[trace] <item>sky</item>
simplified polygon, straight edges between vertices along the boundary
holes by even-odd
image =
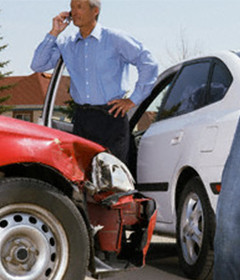
[[[175,62],[175,56],[180,53],[179,49],[181,44],[181,39],[183,39],[189,51],[193,55],[203,55],[226,49],[236,50],[240,50],[240,1],[222,0],[112,0],[102,0],[102,8],[99,20],[102,25],[125,30],[143,43],[152,53],[157,60],[161,71]],[[8,60],[10,61],[5,71],[12,71],[14,76],[23,75],[30,75],[32,72],[30,66],[34,51],[45,35],[51,28],[52,18],[62,11],[68,11],[70,6],[70,0],[0,0],[0,37],[4,38],[0,42],[0,46],[4,44],[9,44],[5,50],[0,52],[0,62]],[[78,30],[71,25],[65,31],[66,35],[70,34]]]

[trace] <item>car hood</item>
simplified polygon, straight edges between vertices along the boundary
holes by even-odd
[[[30,162],[37,162],[55,168],[71,181],[75,181],[84,180],[86,171],[86,169],[90,166],[92,159],[96,154],[105,150],[102,146],[83,138],[67,133],[35,124],[6,117],[0,115],[0,145],[1,149],[0,156],[0,166],[17,163]]]

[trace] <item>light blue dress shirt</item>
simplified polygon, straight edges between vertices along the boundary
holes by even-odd
[[[123,32],[106,28],[97,23],[96,27],[88,37],[84,39],[79,31],[75,36],[59,39],[49,34],[47,34],[44,40],[38,47],[35,52],[31,67],[34,72],[43,72],[51,69],[55,67],[61,54],[71,78],[70,92],[75,102],[79,104],[86,104],[98,105],[105,104],[109,101],[122,98],[129,91],[128,76],[129,64],[136,66],[138,73],[138,79],[133,92],[130,98],[136,105],[140,103],[149,95],[157,78],[158,72],[158,66],[149,51],[145,49],[141,43]]]

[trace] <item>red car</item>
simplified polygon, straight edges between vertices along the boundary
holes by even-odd
[[[0,123],[0,243],[1,262],[0,267],[0,279],[5,280],[21,279],[28,280],[79,280],[84,279],[87,268],[94,277],[105,272],[122,270],[132,266],[143,266],[145,258],[155,224],[156,214],[155,202],[134,190],[134,183],[130,173],[125,165],[99,145],[87,140],[65,132],[42,126],[1,116]]]

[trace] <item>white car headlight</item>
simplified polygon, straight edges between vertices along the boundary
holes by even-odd
[[[115,189],[115,190],[125,192],[129,191],[134,190],[134,180],[131,174],[126,165],[114,156],[106,152],[102,152],[95,156],[92,163],[92,175],[93,185],[100,191]]]

